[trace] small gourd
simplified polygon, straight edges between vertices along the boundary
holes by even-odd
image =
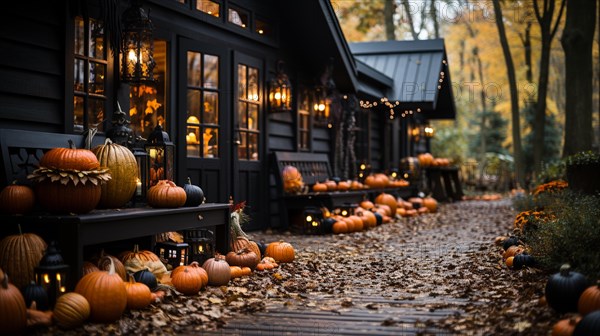
[[[142,309],[150,305],[152,301],[152,297],[150,289],[148,286],[135,280],[134,276],[130,276],[129,281],[125,283],[127,294],[127,309]]]

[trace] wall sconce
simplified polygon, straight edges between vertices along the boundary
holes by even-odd
[[[435,131],[435,130],[431,125],[427,124],[424,128],[424,134],[426,138],[430,138],[434,137]]]
[[[271,112],[286,112],[292,110],[291,101],[291,91],[292,87],[288,77],[283,71],[283,61],[279,61],[277,65],[277,71],[276,76],[272,78],[270,82],[269,93],[269,104]]]
[[[131,6],[122,14],[122,34],[121,38],[122,42],[121,59],[121,81],[130,83],[154,82],[153,71],[156,64],[153,55],[153,33],[154,27],[148,15],[141,6],[142,0],[131,0]]]
[[[198,262],[201,265],[208,259],[214,256],[214,235],[211,230],[203,229],[188,229],[190,230],[183,230],[184,242],[189,245],[188,252],[188,260],[190,263],[194,261]]]
[[[420,139],[421,131],[419,126],[417,125],[413,126],[414,127],[410,129],[410,133],[411,137],[414,142],[418,142]]]
[[[168,133],[163,130],[160,124],[158,124],[149,136],[145,145],[145,149],[149,156],[149,187],[153,186],[160,180],[174,180],[175,145],[170,140]]]
[[[325,87],[321,86],[317,86],[315,89],[315,101],[313,107],[314,112],[316,121],[323,124],[327,124],[329,120],[331,100],[327,96],[327,91]]]
[[[173,269],[179,266],[188,264],[188,252],[189,244],[184,242],[180,243],[169,241],[165,241],[163,242],[157,242],[155,246],[155,253],[160,257],[164,258],[167,262]]]
[[[52,241],[45,251],[44,255],[37,266],[34,268],[34,272],[36,283],[42,286],[46,290],[50,307],[53,307],[58,297],[66,292],[66,283],[69,270],[69,266],[65,264],[63,258],[60,254],[56,246],[56,242]]]

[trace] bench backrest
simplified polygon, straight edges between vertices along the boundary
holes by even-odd
[[[38,167],[39,160],[43,154],[53,148],[60,147],[68,147],[71,139],[77,148],[85,148],[85,139],[83,135],[52,133],[11,129],[0,129],[0,158],[1,162],[0,171],[0,188],[9,184],[16,180],[22,184],[29,184],[26,176]],[[92,147],[104,142],[104,136],[95,136],[93,140]]]
[[[305,184],[313,184],[317,182],[323,182],[331,177],[331,169],[328,156],[326,154],[318,153],[286,152],[273,152],[273,156],[278,174],[274,174],[279,178],[279,182],[281,182],[281,174],[284,167],[288,165],[296,167],[301,174]]]

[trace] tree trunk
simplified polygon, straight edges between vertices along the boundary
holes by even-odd
[[[386,38],[388,40],[395,40],[395,27],[394,23],[393,16],[395,12],[395,7],[394,0],[384,0],[384,18]]]
[[[436,0],[431,0],[430,5],[430,17],[433,23],[434,32],[434,36],[437,40],[440,36],[439,31],[439,24],[437,11],[436,4]]]
[[[565,137],[563,153],[564,157],[592,148],[592,100],[593,88],[592,84],[593,66],[592,49],[595,29],[596,1],[582,0],[568,0],[567,5],[567,13],[565,25],[561,41],[565,55],[566,106],[565,115]]]
[[[518,185],[523,187],[524,183],[524,179],[521,142],[519,109],[517,85],[516,80],[515,69],[509,46],[503,21],[503,15],[499,0],[493,0],[495,19],[506,64],[510,90],[511,102],[512,129],[513,141],[513,151],[515,170],[515,178]]]
[[[527,68],[526,73],[526,79],[528,83],[533,83],[533,68],[532,57],[531,34],[531,28],[532,24],[529,20],[525,29],[525,35],[523,39],[523,45],[525,53],[525,63]]]
[[[409,1],[410,0],[402,0],[402,3],[404,11],[406,16],[407,22],[410,28],[411,34],[414,40],[419,40],[418,32],[415,28],[413,19],[411,11],[411,5]]]

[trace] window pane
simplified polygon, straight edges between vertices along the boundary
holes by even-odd
[[[100,94],[104,94],[104,86],[105,80],[106,66],[102,64],[91,62],[90,64],[89,85],[88,89],[90,93]]]
[[[259,159],[258,150],[258,134],[254,133],[249,133],[248,136],[248,143],[249,159],[252,160],[257,160]]]
[[[84,127],[83,128],[84,122],[84,102],[85,102],[84,98],[79,96],[75,96],[74,99],[74,121],[73,119],[75,130],[78,130],[83,131]]]
[[[203,118],[202,122],[206,124],[218,124],[219,119],[218,118],[218,93],[214,92],[204,92],[204,101],[203,108],[204,106],[203,112],[204,110]]]
[[[248,159],[247,144],[247,133],[245,132],[240,131],[239,133],[240,143],[238,146],[238,159],[242,160],[246,160]]]
[[[255,23],[255,32],[259,34],[259,35],[268,36],[272,35],[272,30],[270,24],[262,20],[256,18]]]
[[[105,118],[105,100],[90,98],[89,102],[88,123],[88,127],[92,128],[95,127],[100,131],[103,131],[104,129],[103,123],[101,123]]]
[[[238,67],[238,94],[239,98],[244,99],[246,99],[247,90],[247,69],[245,65],[239,64]]]
[[[187,112],[189,117],[188,119],[188,123],[200,123],[201,113],[201,91],[192,89],[188,89],[187,96],[187,106],[188,110]]]
[[[256,104],[249,104],[248,109],[248,115],[247,128],[251,130],[257,130],[258,128],[258,105]]]
[[[210,55],[204,55],[204,88],[218,88],[218,70],[219,60],[218,56]]]
[[[196,125],[192,125],[188,124],[187,129],[186,137],[187,149],[187,157],[200,157],[200,127]],[[191,120],[188,118],[188,122]]]
[[[205,131],[203,135],[204,157],[208,158],[219,157],[218,148],[218,128],[205,128]]]
[[[200,87],[202,83],[201,78],[202,80],[201,73],[201,54],[196,52],[188,52],[188,64],[187,68],[188,76],[188,85],[191,86]]]
[[[85,61],[80,59],[76,59],[74,63],[74,91],[77,91],[82,92],[85,90],[84,85],[85,65]]]
[[[203,12],[213,16],[215,17],[219,17],[220,15],[220,4],[216,2],[208,0],[197,0],[196,7],[196,9]]]
[[[85,44],[84,31],[84,22],[82,18],[81,17],[77,17],[75,18],[74,47],[74,53],[77,55],[84,56],[84,48]]]
[[[104,38],[104,26],[102,22],[96,20],[90,19],[90,27],[89,52],[89,56],[93,58],[100,59],[106,59],[105,53]]]
[[[240,10],[229,8],[228,15],[228,20],[229,22],[234,24],[245,29],[248,25],[248,14]]]
[[[249,67],[248,76],[248,95],[247,99],[250,100],[258,101],[259,97],[258,96],[258,69],[251,67]]]

